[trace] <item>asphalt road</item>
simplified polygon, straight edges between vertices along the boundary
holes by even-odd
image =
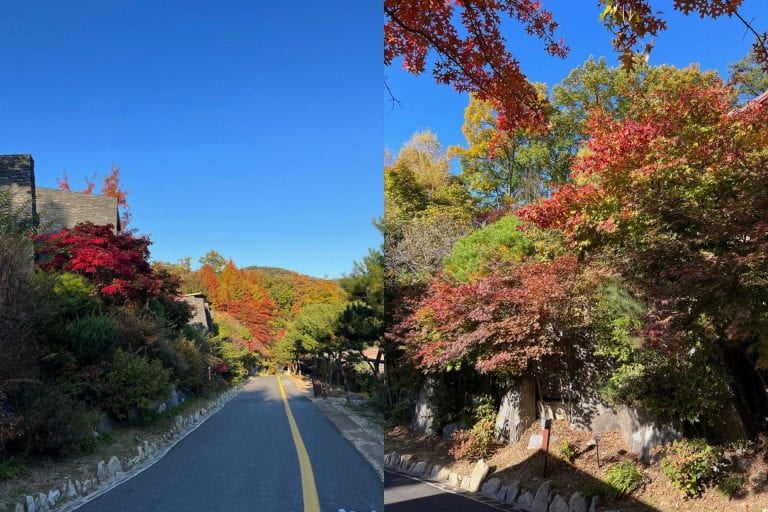
[[[174,512],[305,511],[299,458],[276,377],[258,377],[236,397],[173,448],[157,463],[128,481],[79,508],[79,512]],[[285,379],[284,387],[290,407],[310,461],[321,512],[366,512],[383,510],[382,483],[375,471],[313,404]]]
[[[457,494],[454,494],[414,479],[398,474],[385,471],[384,490],[384,511],[389,512],[423,512],[427,511],[454,512],[498,512],[499,509],[482,504]]]

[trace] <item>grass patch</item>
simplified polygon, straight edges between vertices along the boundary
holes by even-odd
[[[583,492],[584,497],[588,500],[596,496],[606,499],[616,494],[616,489],[604,482],[597,482],[595,483],[590,483],[584,487]]]
[[[559,447],[559,453],[561,458],[570,464],[574,464],[576,458],[578,454],[576,448],[576,446],[567,440],[563,440]]]
[[[384,415],[376,408],[367,403],[346,402],[342,405],[352,412],[364,418],[377,426],[384,427],[385,423]]]
[[[607,483],[614,489],[614,494],[609,498],[614,499],[622,495],[628,495],[640,487],[643,483],[643,473],[635,464],[629,461],[623,461],[611,465],[605,470]]]
[[[114,442],[116,438],[113,431],[108,431],[100,433],[97,438],[100,444],[108,445]]]
[[[717,483],[717,492],[726,497],[730,500],[743,494],[744,488],[746,482],[743,476],[735,474],[724,474]]]
[[[24,463],[21,459],[13,457],[7,460],[0,461],[0,481],[9,480],[19,475],[23,472],[24,468]]]
[[[137,421],[133,422],[132,426],[140,428],[159,426],[164,426],[169,423],[178,415],[182,415],[188,411],[195,409],[203,405],[207,401],[202,397],[188,396],[176,406],[161,413],[151,410],[142,410]]]

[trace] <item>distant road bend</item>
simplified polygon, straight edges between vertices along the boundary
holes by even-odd
[[[324,512],[384,512],[382,484],[376,472],[315,406],[287,379],[270,376],[254,378],[241,393],[175,446],[157,463],[131,479],[80,507],[80,512],[240,512],[269,511]]]

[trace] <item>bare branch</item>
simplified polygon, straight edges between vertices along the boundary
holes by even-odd
[[[737,18],[745,25],[746,29],[754,35],[756,40],[754,48],[757,54],[757,60],[763,64],[763,69],[768,73],[768,41],[766,41],[766,34],[759,34],[754,28],[752,24],[753,20],[747,21],[737,10],[733,12]],[[757,51],[761,49],[761,52]],[[762,55],[758,54],[762,53]]]
[[[384,86],[389,96],[389,102],[391,103],[390,114],[394,109],[396,105],[402,108],[402,104],[394,95],[387,81],[387,77],[385,77],[384,82]]]

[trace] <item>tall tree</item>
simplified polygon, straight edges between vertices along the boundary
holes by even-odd
[[[609,113],[616,119],[624,118],[633,101],[656,90],[673,89],[692,83],[711,84],[718,78],[715,72],[702,73],[695,64],[681,69],[669,65],[649,66],[642,64],[636,65],[630,73],[619,67],[609,67],[604,57],[595,60],[590,57],[580,66],[571,70],[564,80],[553,87],[550,95],[553,106],[551,120],[552,130],[561,134],[559,140],[563,142],[562,152],[573,157],[589,137],[587,122],[593,110],[598,109]]]
[[[219,284],[216,272],[211,265],[202,265],[196,273],[198,279],[202,285],[202,290],[207,296],[209,300],[213,302],[218,296]]]
[[[574,181],[540,203],[522,210],[521,214],[542,226],[562,229],[571,242],[588,258],[608,258],[625,283],[643,301],[644,311],[634,342],[665,355],[665,360],[677,363],[664,368],[707,368],[729,366],[734,385],[741,383],[743,392],[734,391],[742,416],[749,423],[765,416],[743,390],[752,386],[741,379],[755,374],[749,365],[768,368],[768,326],[763,306],[768,300],[768,287],[764,276],[768,275],[768,158],[764,149],[768,146],[768,106],[756,102],[734,111],[734,92],[715,77],[701,75],[698,79],[673,81],[675,85],[632,96],[623,119],[604,111],[595,111],[587,123],[590,139],[574,165]],[[657,387],[657,392],[670,394],[669,388]],[[646,367],[655,373],[658,364]]]
[[[728,66],[730,75],[730,82],[736,89],[739,94],[739,100],[740,104],[744,104],[750,100],[768,91],[768,71],[761,66],[759,62],[757,54],[753,49],[749,54],[739,61]]]
[[[396,274],[418,280],[431,273],[438,268],[442,258],[455,240],[469,228],[474,213],[472,198],[457,176],[451,175],[449,157],[432,132],[421,132],[414,135],[404,146],[394,161],[384,169],[384,217],[381,223],[385,241],[384,253],[388,259],[387,266]]]
[[[215,272],[218,273],[222,271],[227,263],[226,258],[216,251],[211,248],[206,254],[199,258],[199,263],[204,266],[204,265],[208,265],[212,267]]]
[[[382,253],[371,249],[362,262],[355,262],[352,273],[341,280],[341,286],[345,291],[349,302],[339,319],[339,332],[346,341],[347,349],[361,351],[366,347],[373,346],[378,348],[377,356],[372,360],[366,358],[375,374],[379,374],[382,357],[382,344],[385,325],[384,310],[384,257]]]
[[[502,13],[522,23],[528,33],[537,37],[543,41],[545,49],[549,54],[564,57],[568,50],[563,43],[555,40],[556,25],[550,12],[542,9],[537,1],[482,0],[455,2],[436,2],[429,0],[384,0],[384,11],[387,18],[384,29],[384,63],[389,66],[397,57],[402,57],[404,67],[414,74],[425,72],[428,53],[433,50],[437,55],[437,61],[432,70],[437,82],[453,85],[457,90],[475,93],[482,100],[492,101],[500,113],[502,127],[541,127],[545,120],[544,105],[534,87],[528,82],[517,61],[506,47],[500,26]],[[463,31],[468,34],[464,38],[453,22],[460,18]],[[454,11],[457,7],[460,12],[458,17]]]
[[[462,178],[484,208],[501,209],[530,203],[545,195],[550,184],[564,182],[568,177],[570,153],[559,150],[561,130],[552,129],[546,134],[526,129],[503,132],[499,127],[499,115],[492,103],[471,95],[469,104],[465,111],[462,131],[467,141],[467,147],[454,146],[449,149],[450,155],[459,157],[462,169]],[[545,87],[542,83],[536,87],[542,97],[546,95]],[[550,112],[550,119],[554,121],[557,117]]]
[[[251,334],[254,345],[248,348],[264,347],[272,340],[275,305],[268,293],[260,284],[257,277],[237,268],[230,259],[218,275],[217,291],[213,298],[214,305],[219,309],[231,315],[246,326]]]
[[[289,328],[286,337],[294,339],[300,343],[302,352],[313,354],[329,353],[333,354],[339,351],[341,347],[341,341],[337,334],[337,323],[340,315],[344,308],[344,303],[335,304],[309,304],[298,314],[293,323]]]
[[[121,188],[120,177],[120,169],[116,166],[113,165],[108,175],[104,178],[101,190],[101,194],[108,197],[112,197],[117,198],[118,206],[122,208],[123,214],[121,218],[121,228],[125,229],[130,222],[131,218],[130,207],[127,201],[128,192],[124,189]]]
[[[615,36],[612,42],[615,49],[619,52],[624,69],[632,69],[634,65],[646,59],[653,47],[653,42],[647,40],[651,36],[655,36],[668,27],[661,11],[654,11],[653,6],[655,2],[647,0],[599,0],[605,7],[600,17],[608,30]],[[768,69],[768,33],[758,33],[749,21],[743,17],[739,10],[745,0],[674,0],[674,9],[686,15],[695,14],[701,17],[718,18],[724,16],[737,18],[754,37],[753,48],[762,64]]]

